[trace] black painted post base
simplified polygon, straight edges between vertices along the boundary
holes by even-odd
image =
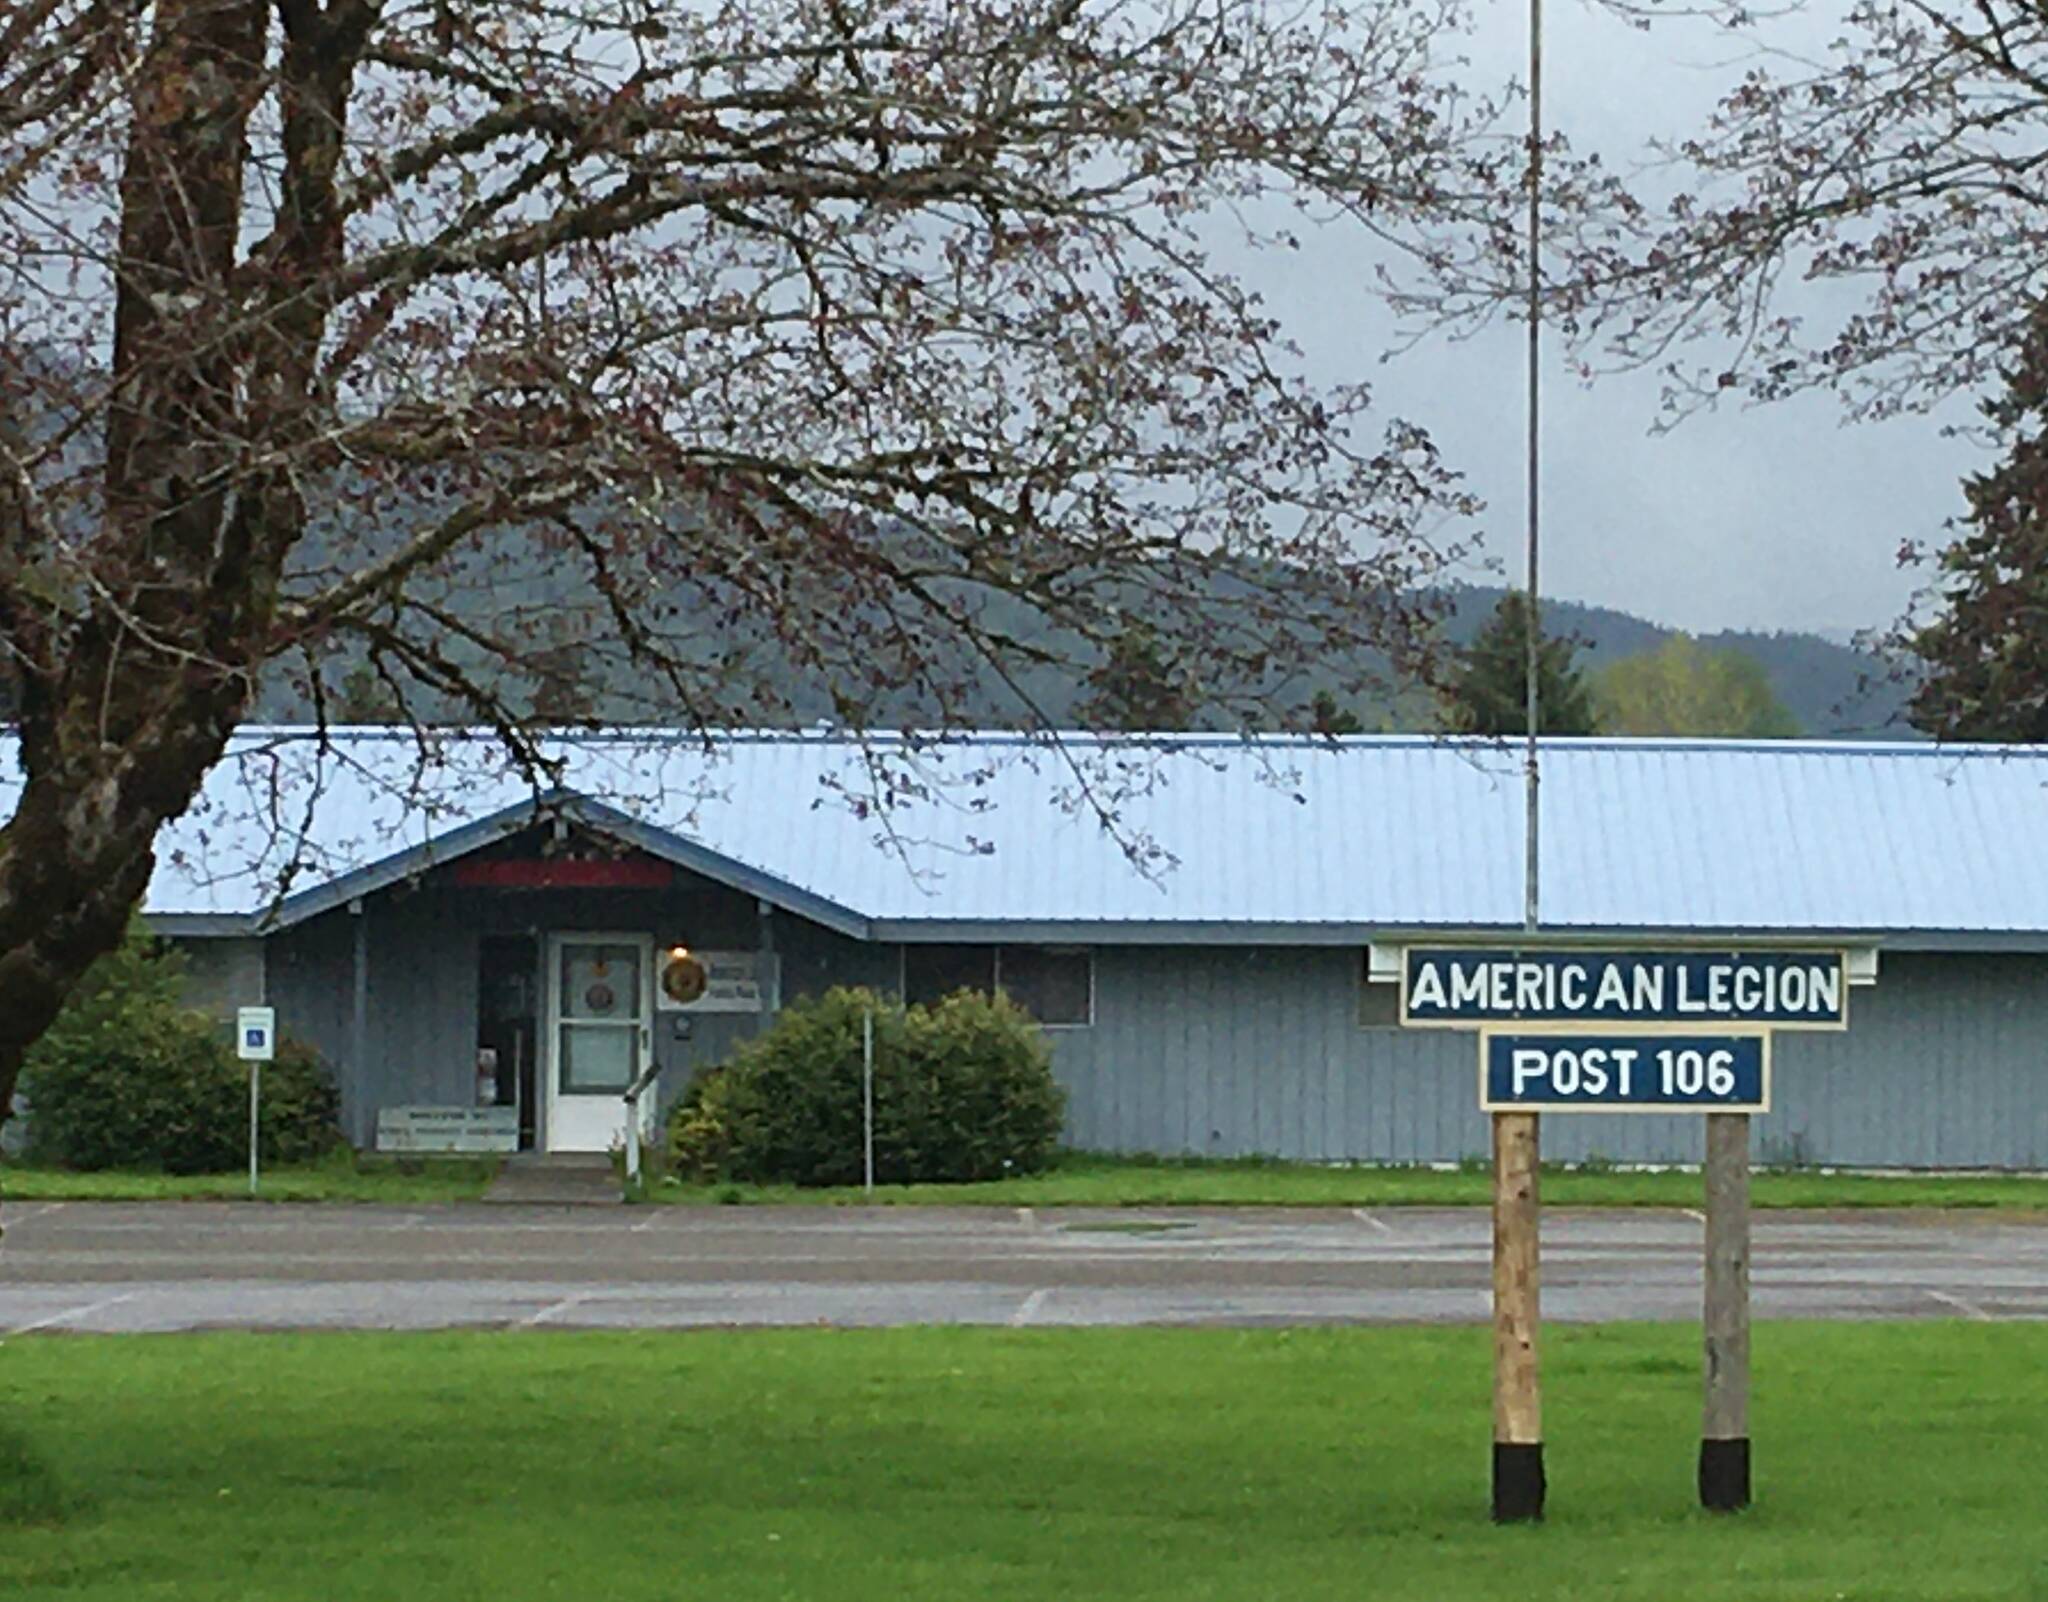
[[[1750,1441],[1747,1437],[1734,1439],[1706,1439],[1701,1442],[1698,1472],[1698,1487],[1701,1504],[1706,1510],[1726,1512],[1746,1509],[1751,1503],[1751,1462]]]
[[[1536,1521],[1543,1518],[1546,1484],[1542,1443],[1493,1443],[1492,1479],[1492,1520],[1497,1523]]]

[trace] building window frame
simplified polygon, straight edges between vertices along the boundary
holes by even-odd
[[[987,942],[903,942],[899,947],[897,994],[908,1004],[909,1000],[908,971],[909,952],[915,946],[921,949],[967,948],[987,950],[990,954],[990,970],[994,990],[1003,991],[1003,954],[1005,950],[1023,950],[1055,956],[1078,956],[1084,959],[1086,967],[1086,1015],[1079,1019],[1054,1022],[1033,1018],[1040,1028],[1051,1031],[1089,1029],[1095,1027],[1097,1016],[1098,982],[1097,948],[1089,945],[1069,943],[1037,944],[1022,942],[999,943]]]
[[[1035,1019],[1041,1028],[1051,1030],[1086,1029],[1094,1027],[1096,1018],[1097,992],[1097,964],[1095,947],[1074,944],[1022,945],[1013,943],[1009,948],[998,944],[995,949],[995,979],[998,990],[1003,988],[1003,954],[1006,949],[1027,950],[1049,956],[1081,957],[1085,963],[1086,977],[1086,1004],[1084,1016],[1080,1019],[1052,1022]]]
[[[1372,956],[1370,948],[1363,948],[1360,953],[1358,969],[1358,989],[1353,1008],[1355,1026],[1362,1031],[1381,1032],[1394,1032],[1400,1029],[1400,985],[1373,981],[1371,976]]]

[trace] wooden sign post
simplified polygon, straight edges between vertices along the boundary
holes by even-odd
[[[1751,1498],[1750,1451],[1748,1412],[1750,1353],[1750,1294],[1749,1115],[1730,1112],[1706,1116],[1703,1413],[1697,1489],[1704,1509],[1731,1512],[1748,1506]]]
[[[1538,1336],[1540,1325],[1539,1221],[1540,1135],[1538,1114],[1505,1112],[1493,1114],[1493,1330],[1494,1334],[1492,1516],[1497,1523],[1542,1519],[1546,1490],[1542,1437]]]
[[[1372,977],[1400,980],[1402,1026],[1470,1030],[1478,1036],[1480,1105],[1493,1119],[1493,1517],[1498,1523],[1541,1519],[1546,1498],[1539,1370],[1539,1113],[1544,1112],[1698,1112],[1707,1124],[1703,1413],[1697,1485],[1703,1506],[1720,1512],[1748,1506],[1751,1499],[1749,1420],[1749,1116],[1769,1108],[1772,1040],[1782,1029],[1846,1029],[1850,961],[1838,950],[1609,949],[1532,940],[1515,947],[1404,947],[1393,964],[1375,947]]]

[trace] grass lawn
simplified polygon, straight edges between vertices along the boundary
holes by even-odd
[[[1929,1323],[1761,1326],[1756,1338],[1759,1507],[1740,1517],[1709,1517],[1691,1505],[1698,1395],[1696,1334],[1670,1326],[1559,1330],[1547,1349],[1551,1515],[1545,1527],[1497,1530],[1485,1523],[1488,1336],[1476,1330],[736,1332],[18,1338],[0,1347],[0,1597],[29,1599],[576,1599],[734,1602],[1112,1598],[1164,1602],[1459,1602],[1463,1599],[1671,1602],[2048,1598],[2048,1327]]]
[[[344,1154],[322,1163],[267,1169],[260,1174],[258,1199],[265,1201],[336,1201],[404,1204],[476,1200],[502,1167],[496,1157],[379,1158]],[[0,1161],[0,1202],[95,1200],[126,1201],[249,1199],[247,1171],[227,1174],[183,1176],[123,1171],[84,1173]]]
[[[1041,1175],[978,1184],[877,1186],[876,1202],[893,1205],[1118,1206],[1218,1205],[1383,1207],[1489,1205],[1492,1181],[1483,1166],[1450,1170],[1393,1166],[1330,1166],[1280,1162],[1103,1158],[1076,1154]],[[1752,1183],[1753,1203],[1765,1208],[1985,1208],[2048,1210],[2048,1178],[2027,1176],[1866,1175],[1757,1170]],[[1698,1172],[1632,1172],[1545,1168],[1544,1203],[1563,1207],[1698,1207],[1703,1190]],[[857,1203],[863,1199],[859,1187],[815,1188],[664,1183],[649,1187],[648,1199],[672,1204]]]
[[[874,1200],[883,1205],[1124,1206],[1484,1206],[1490,1202],[1490,1177],[1482,1167],[1441,1170],[1408,1166],[1330,1166],[1262,1160],[1122,1158],[1073,1154],[1042,1175],[984,1183],[879,1186]],[[1952,1208],[2048,1211],[2048,1178],[2031,1176],[1874,1175],[1758,1170],[1753,1179],[1753,1202],[1761,1208]],[[378,1202],[399,1205],[476,1200],[502,1167],[500,1157],[382,1157],[346,1154],[326,1163],[268,1170],[261,1176],[260,1200]],[[245,1200],[248,1196],[246,1172],[193,1176],[130,1172],[79,1173],[0,1161],[0,1201]],[[1542,1199],[1560,1207],[1698,1207],[1703,1183],[1696,1172],[1633,1172],[1548,1168]],[[646,1199],[669,1204],[858,1204],[864,1199],[859,1188],[655,1183]]]

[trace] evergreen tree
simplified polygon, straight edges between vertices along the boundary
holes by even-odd
[[[2005,376],[2005,391],[1982,406],[1987,418],[2011,440],[2006,458],[1989,472],[1966,480],[1965,529],[1938,556],[1940,609],[1932,621],[1907,633],[1902,643],[1928,667],[1908,706],[1908,717],[1916,727],[1939,738],[2015,742],[2048,742],[2048,306],[2033,316],[2018,362]]]
[[[1312,696],[1310,711],[1312,728],[1316,734],[1328,737],[1339,737],[1363,733],[1365,728],[1363,721],[1353,710],[1340,704],[1333,693],[1326,689],[1319,689]]]
[[[1089,727],[1130,731],[1178,731],[1190,728],[1199,695],[1190,675],[1169,662],[1151,626],[1131,620],[1113,640],[1103,658],[1086,676],[1088,692],[1078,709]]]
[[[1493,736],[1521,735],[1527,733],[1527,643],[1531,616],[1523,592],[1511,590],[1503,597],[1489,621],[1459,655],[1445,694],[1447,723],[1454,731]],[[1597,718],[1586,676],[1576,661],[1581,642],[1569,635],[1545,635],[1538,645],[1539,732],[1556,735],[1582,735],[1597,732]]]
[[[330,701],[329,716],[333,722],[346,725],[376,725],[395,724],[405,721],[403,710],[389,683],[366,662],[359,662],[348,670]]]

